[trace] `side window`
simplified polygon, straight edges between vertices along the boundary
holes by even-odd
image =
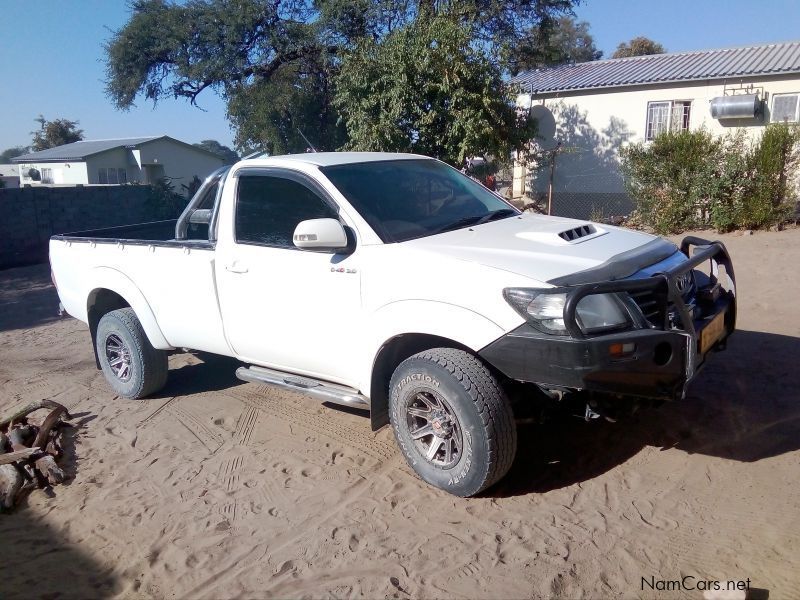
[[[307,219],[324,218],[338,218],[336,212],[315,193],[300,183],[279,177],[256,175],[252,176],[244,175],[239,178],[235,219],[236,239],[238,243],[263,245],[287,248],[296,248],[293,244],[293,233],[298,223]]]

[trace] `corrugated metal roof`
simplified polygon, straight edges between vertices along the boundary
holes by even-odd
[[[653,85],[676,82],[793,73],[800,73],[800,41],[757,46],[664,54],[604,60],[567,65],[525,72],[513,77],[510,82],[522,91],[535,94],[540,93],[609,88],[637,85]]]
[[[85,140],[55,147],[45,150],[19,156],[12,159],[14,163],[31,162],[44,162],[80,160],[98,153],[122,147],[131,147],[165,137],[166,136],[156,136],[95,140]]]

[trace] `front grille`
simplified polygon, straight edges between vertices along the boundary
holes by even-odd
[[[643,291],[629,292],[630,296],[637,305],[648,322],[653,326],[659,329],[664,329],[666,313],[666,298],[664,294],[654,290],[641,290]]]

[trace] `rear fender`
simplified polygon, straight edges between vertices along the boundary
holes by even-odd
[[[86,322],[89,322],[89,311],[94,304],[99,293],[103,290],[109,290],[121,296],[135,312],[150,343],[157,349],[169,350],[173,348],[166,339],[157,322],[156,316],[141,291],[130,278],[118,270],[108,267],[99,267],[92,270],[88,280],[93,282],[94,288],[87,295],[86,312]]]

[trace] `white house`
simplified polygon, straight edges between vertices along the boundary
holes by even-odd
[[[180,184],[189,185],[195,175],[201,179],[223,165],[223,159],[215,154],[167,136],[158,136],[97,140],[85,140],[19,156],[11,160],[19,166],[21,185],[79,185],[98,184],[153,183],[166,177],[179,188]]]
[[[19,180],[18,169],[16,165],[2,164],[4,165],[0,165],[0,179],[3,183],[0,187],[9,188],[19,188]]]
[[[552,181],[554,213],[586,218],[594,210],[604,207],[606,214],[620,214],[630,207],[619,170],[618,151],[626,143],[650,140],[664,130],[676,131],[704,127],[713,133],[722,134],[734,128],[743,128],[749,135],[758,136],[768,122],[800,121],[800,42],[622,58],[567,65],[521,73],[511,80],[519,93],[518,106],[530,108],[539,120],[543,147],[557,150]],[[550,168],[539,169],[535,177],[527,178],[524,168],[516,168],[513,195],[523,195],[526,184],[530,193],[545,195],[550,181]]]

